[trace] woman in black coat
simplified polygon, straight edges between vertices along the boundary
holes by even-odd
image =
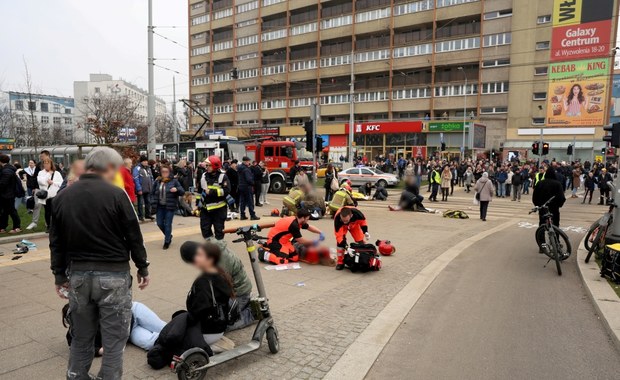
[[[151,196],[151,205],[156,211],[156,217],[157,225],[164,235],[164,242],[163,249],[165,250],[169,248],[172,238],[172,222],[175,214],[178,208],[178,197],[183,195],[185,191],[183,187],[176,178],[171,178],[171,171],[168,166],[162,165],[160,169],[161,176],[156,179]]]

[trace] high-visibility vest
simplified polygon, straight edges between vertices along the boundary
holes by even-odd
[[[433,169],[432,173],[431,174],[431,184],[440,184],[441,182],[441,177],[438,171],[437,171]]]
[[[542,177],[540,172],[537,172],[535,176],[534,182],[534,186],[535,186],[541,181],[545,179],[545,176],[546,172],[543,172],[542,175]]]
[[[291,211],[295,212],[304,194],[302,190],[297,187],[293,187],[290,191],[283,199],[283,204]]]
[[[350,193],[346,190],[341,188],[341,189],[335,192],[329,206],[331,210],[339,209],[347,205],[352,205],[352,199]]]
[[[223,181],[225,174],[220,172],[217,182],[213,182],[212,184],[209,184],[206,178],[207,173],[204,173],[201,182],[203,188],[202,201],[202,207],[208,211],[210,211],[224,207],[228,206],[227,205],[225,198],[218,201],[207,203],[206,200],[206,194],[212,190],[216,191],[218,197],[224,197],[224,190],[221,185]]]

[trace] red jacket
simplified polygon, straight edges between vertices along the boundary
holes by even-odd
[[[123,179],[124,184],[124,188],[130,199],[132,203],[137,201],[137,199],[135,190],[135,186],[134,182],[133,177],[129,169],[128,169],[124,166],[122,166],[120,170],[121,175]]]

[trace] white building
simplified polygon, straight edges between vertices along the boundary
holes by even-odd
[[[8,107],[11,113],[11,118],[13,125],[13,129],[12,133],[15,137],[17,146],[32,143],[31,141],[27,141],[28,131],[26,130],[28,125],[33,125],[25,121],[33,117],[36,124],[40,130],[40,134],[39,138],[46,140],[50,139],[63,141],[52,141],[55,143],[60,143],[69,144],[74,143],[75,126],[74,119],[75,115],[74,98],[37,94],[8,91]]]
[[[148,118],[147,110],[148,98],[148,92],[127,81],[120,79],[114,80],[110,74],[90,74],[89,81],[74,81],[74,87],[75,109],[76,119],[78,123],[82,122],[86,116],[87,109],[86,104],[91,97],[114,95],[126,96],[137,104],[136,113],[141,120],[146,122]],[[166,115],[166,105],[164,99],[155,97],[155,117]],[[92,137],[86,128],[80,128],[79,136],[75,137],[81,142],[92,142]]]

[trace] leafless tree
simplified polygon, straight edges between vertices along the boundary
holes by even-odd
[[[136,111],[140,105],[138,101],[135,101],[128,96],[115,94],[107,95],[98,94],[84,100],[80,107],[81,113],[85,115],[83,119],[78,121],[94,138],[97,144],[105,144],[120,142],[120,132],[126,128],[137,128],[142,122]]]
[[[174,135],[176,127],[175,122],[172,117],[172,116],[168,114],[164,114],[157,117],[155,121],[155,125],[156,129],[155,137],[157,142],[170,142],[174,140]]]
[[[14,110],[12,114],[12,125],[15,130],[11,132],[15,138],[15,142],[16,146],[31,146],[35,148],[35,153],[44,140],[41,135],[41,125],[35,114],[36,110],[36,100],[33,88],[33,80],[27,62],[24,57],[24,76],[25,88],[24,97],[25,103],[21,110]]]
[[[49,136],[49,140],[51,145],[64,145],[68,143],[68,142],[65,136],[64,131],[62,127],[58,125],[54,125],[51,131],[51,132],[52,133],[48,132]]]

